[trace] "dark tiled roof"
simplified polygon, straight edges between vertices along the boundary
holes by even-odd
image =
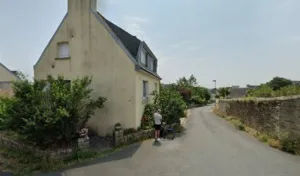
[[[121,28],[111,22],[105,18],[98,12],[97,11],[98,15],[99,15],[104,19],[107,24],[111,29],[117,36],[130,53],[135,59],[137,58],[138,50],[141,42],[137,37],[133,36]]]
[[[228,95],[232,98],[236,98],[245,97],[247,94],[247,90],[249,89],[245,88],[231,88],[230,91],[230,95]]]

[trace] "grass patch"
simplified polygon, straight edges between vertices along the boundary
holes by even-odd
[[[230,116],[226,116],[222,114],[215,109],[213,109],[213,112],[219,116],[230,122],[236,129],[246,132],[252,136],[256,137],[261,142],[269,144],[272,147],[293,154],[300,154],[300,139],[291,139],[288,134],[288,133],[281,130],[277,127],[274,130],[274,135],[272,136],[269,135],[258,131],[252,128],[247,126],[244,124],[238,119]]]
[[[27,151],[23,151],[6,148],[1,146],[0,149],[0,157],[4,162],[4,164],[0,165],[0,170],[11,173],[15,175],[30,175],[39,173],[44,172],[48,172],[55,171],[69,167],[75,164],[82,163],[96,158],[103,157],[109,154],[119,150],[120,149],[114,149],[103,152],[99,152],[91,150],[87,150],[83,151],[73,152],[70,156],[63,160],[57,160],[48,158],[38,157],[32,153]]]

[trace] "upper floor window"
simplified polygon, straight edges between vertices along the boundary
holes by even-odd
[[[145,65],[146,65],[146,53],[143,49],[141,53],[141,63]]]
[[[148,64],[147,65],[150,70],[154,71],[154,59],[150,56],[148,56]]]
[[[69,44],[66,42],[62,42],[64,43],[59,43],[58,46],[58,58],[66,58],[70,56],[69,51]]]

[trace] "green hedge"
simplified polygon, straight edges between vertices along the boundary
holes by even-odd
[[[15,97],[11,99],[2,100],[0,107],[1,108],[0,117],[5,123],[5,128],[11,130],[16,131],[23,138],[25,142],[42,147],[46,147],[56,145],[70,145],[74,139],[76,139],[78,130],[84,127],[89,118],[93,115],[95,110],[104,106],[105,98],[103,97],[98,97],[92,98],[91,95],[92,90],[90,86],[92,80],[87,77],[80,79],[73,80],[72,83],[68,82],[62,77],[55,79],[50,76],[45,80],[35,80],[32,82],[26,79],[14,83],[14,89]]]

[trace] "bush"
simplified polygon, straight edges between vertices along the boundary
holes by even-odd
[[[300,87],[296,85],[290,85],[292,86],[287,86],[280,89],[276,91],[274,91],[274,96],[278,97],[281,96],[287,96],[300,95]]]
[[[4,130],[9,128],[10,127],[12,122],[11,113],[12,107],[13,107],[15,103],[15,99],[14,98],[0,97],[0,130]]]
[[[58,77],[58,79],[54,79],[53,77],[49,76],[46,81],[37,81],[31,82],[25,79],[14,84],[15,100],[14,106],[12,107],[11,118],[11,124],[10,128],[23,136],[26,142],[43,147],[55,144],[60,145],[73,143],[71,142],[78,137],[78,131],[84,127],[89,118],[93,115],[95,110],[102,107],[106,99],[102,97],[97,97],[95,100],[91,98],[92,89],[90,89],[91,79],[87,77],[75,80],[70,84],[62,77]]]
[[[156,105],[152,104],[146,104],[144,109],[144,113],[142,118],[141,121],[141,127],[142,129],[146,129],[153,128],[154,124],[154,119],[153,115],[155,111],[156,107]]]
[[[240,120],[236,119],[231,119],[232,124],[236,127],[235,128],[239,129],[237,130],[245,131],[245,126]]]
[[[129,128],[124,130],[124,135],[131,134],[137,132],[137,129],[133,128]]]
[[[300,86],[298,85],[287,85],[282,87],[278,87],[278,85],[273,85],[273,87],[269,86],[271,84],[264,84],[259,87],[259,88],[247,90],[247,96],[252,97],[272,97],[289,96],[300,95]]]
[[[299,152],[300,152],[300,139],[297,139],[288,138],[284,139],[280,141],[282,146],[282,150],[287,152],[290,153],[295,154]]]
[[[156,93],[154,102],[155,106],[156,107],[161,109],[161,113],[163,117],[163,119],[167,124],[180,123],[180,118],[183,117],[184,117],[184,111],[186,108],[187,107],[186,104],[182,98],[178,91],[163,88],[162,90],[161,88],[160,94],[157,94]]]
[[[248,96],[255,97],[271,97],[273,96],[273,92],[272,88],[267,85],[263,85],[259,87],[260,88],[254,89],[252,90],[247,92],[248,94]]]

